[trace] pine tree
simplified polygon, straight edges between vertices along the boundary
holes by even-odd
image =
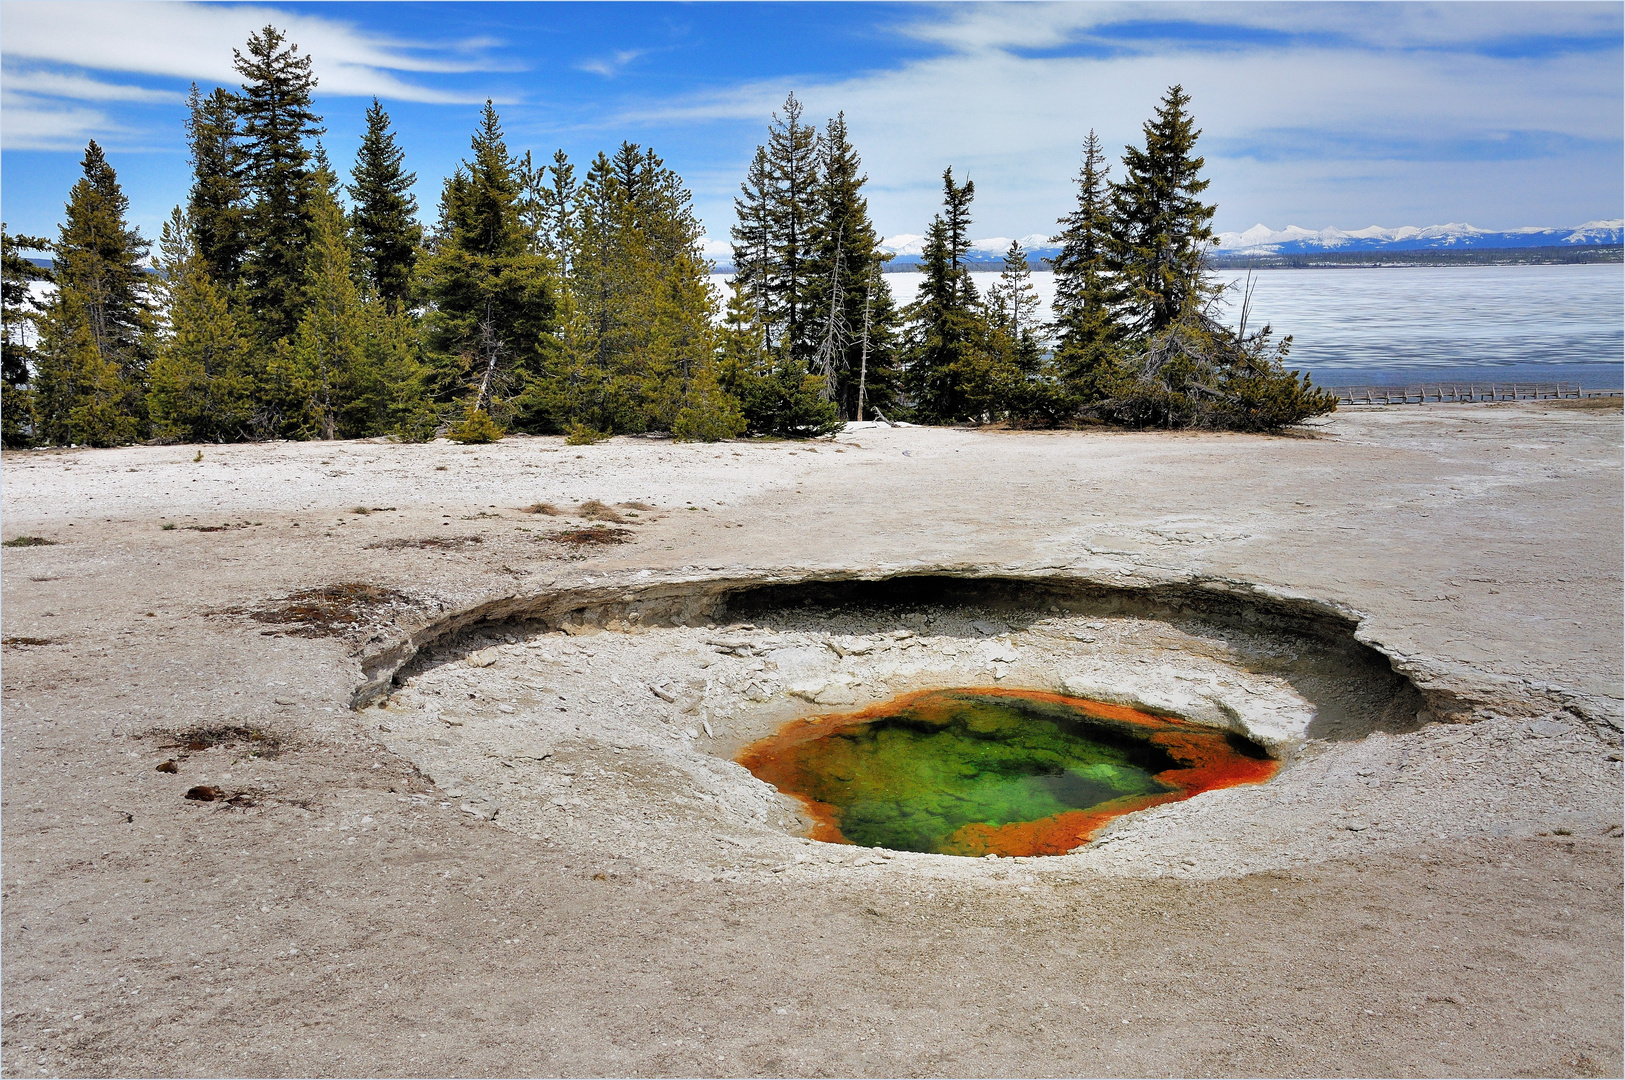
[[[321,135],[320,119],[312,110],[312,93],[316,85],[309,56],[300,56],[296,45],[285,45],[285,34],[269,25],[249,39],[246,54],[234,49],[236,69],[245,80],[238,102],[244,160],[245,189],[248,200],[245,227],[248,244],[244,268],[251,310],[267,342],[290,335],[298,325],[305,297],[304,260],[310,236],[315,182],[305,141]]]
[[[1212,238],[1213,207],[1199,201],[1208,182],[1198,177],[1204,161],[1192,154],[1199,133],[1186,109],[1189,98],[1177,84],[1161,99],[1156,116],[1144,125],[1146,147],[1125,149],[1125,179],[1111,187],[1112,219],[1106,261],[1123,360],[1094,367],[1083,408],[1093,416],[1136,426],[1197,426],[1244,430],[1273,430],[1336,409],[1336,395],[1313,388],[1308,376],[1284,368],[1292,338],[1274,344],[1270,327],[1248,331],[1245,302],[1240,326],[1233,329],[1220,323],[1212,311],[1220,290],[1207,276],[1204,259]]]
[[[38,362],[35,344],[39,306],[31,293],[32,283],[53,281],[51,272],[28,259],[23,251],[48,251],[51,243],[45,238],[11,234],[0,224],[0,315],[0,422],[0,444],[8,448],[28,446],[34,441],[36,425],[32,392],[29,385]]]
[[[187,217],[193,230],[197,256],[214,284],[229,293],[240,280],[247,245],[244,198],[244,155],[238,140],[237,97],[220,87],[204,98],[194,82],[188,101],[189,111],[186,127],[193,177],[188,199]]]
[[[987,305],[994,325],[1012,337],[1036,341],[1037,314],[1040,303],[1036,287],[1032,282],[1031,269],[1026,253],[1018,241],[1013,241],[1003,256],[1003,265],[999,281],[989,290]]]
[[[92,140],[82,161],[83,177],[73,186],[54,252],[57,286],[41,324],[37,405],[43,433],[49,441],[112,445],[137,438],[146,428],[145,383],[154,348],[155,315],[147,276],[141,265],[151,245],[126,223],[128,201],[99,146]]]
[[[411,190],[417,175],[403,170],[404,152],[397,146],[388,115],[375,97],[366,115],[367,128],[352,172],[353,183],[347,189],[354,208],[352,218],[361,272],[370,294],[382,300],[391,310],[402,310],[408,306],[422,230],[416,219],[419,208]]]
[[[344,213],[325,186],[330,172],[317,168],[318,189],[313,210],[313,232],[307,251],[304,313],[290,344],[298,384],[304,388],[298,436],[331,439],[362,434],[345,421],[364,375],[366,338],[363,305],[353,280],[351,257]]]
[[[1052,240],[1063,247],[1054,264],[1055,298],[1053,327],[1057,335],[1056,362],[1069,393],[1080,402],[1098,398],[1104,380],[1109,380],[1117,355],[1116,346],[1123,333],[1115,318],[1116,292],[1109,268],[1112,221],[1108,169],[1095,132],[1091,130],[1083,146],[1083,163],[1077,178],[1077,202],[1073,211],[1057,221],[1063,227]]]
[[[599,153],[579,188],[573,213],[567,287],[570,318],[565,327],[566,372],[559,384],[555,416],[600,431],[672,430],[682,410],[701,408],[690,401],[692,388],[708,377],[715,333],[711,323],[716,301],[709,283],[709,266],[699,252],[702,230],[683,181],[651,150],[624,142],[613,157]]]
[[[761,286],[766,299],[766,320],[788,345],[791,358],[805,366],[811,361],[817,345],[816,326],[808,311],[816,302],[808,275],[814,210],[811,194],[818,178],[819,137],[816,128],[802,123],[803,107],[793,93],[787,97],[782,114],[774,113],[767,146],[768,180],[767,220],[770,267]]]
[[[515,161],[507,147],[497,112],[488,100],[482,112],[480,125],[471,142],[472,157],[447,180],[442,195],[439,224],[428,255],[420,262],[420,282],[432,306],[424,326],[431,359],[431,391],[438,402],[457,405],[452,416],[459,419],[478,413],[495,418],[504,427],[511,418],[526,426],[531,418],[514,415],[512,399],[523,398],[531,381],[544,375],[556,310],[548,258],[532,253],[519,212],[520,192]]]
[[[774,267],[770,205],[773,197],[771,171],[766,147],[758,145],[739,193],[734,199],[737,221],[731,230],[734,270],[733,281],[742,294],[743,310],[749,313],[750,325],[755,326],[759,346],[765,352],[772,350],[774,341],[773,326],[768,316],[769,306],[768,283]]]
[[[1216,294],[1203,269],[1207,248],[1213,238],[1211,222],[1216,207],[1199,201],[1210,182],[1199,177],[1205,160],[1192,154],[1200,133],[1186,108],[1191,98],[1176,84],[1162,98],[1155,117],[1143,125],[1145,148],[1125,147],[1123,180],[1111,186],[1112,218],[1108,265],[1120,291],[1120,321],[1130,335],[1142,337],[1166,330],[1188,311],[1201,307]]]
[[[197,249],[195,238],[200,230],[186,212],[177,207],[161,233],[158,269],[165,296],[168,324],[151,371],[149,396],[154,434],[160,438],[185,442],[212,442],[243,439],[249,434],[255,384],[251,343],[228,304],[227,295],[210,277],[208,263]]]
[[[755,308],[742,287],[735,281],[718,339],[716,371],[719,385],[738,405],[745,429],[752,433],[790,438],[807,438],[839,431],[843,425],[836,403],[824,396],[824,380],[790,358],[788,348],[783,342],[772,352],[763,351]]]
[[[983,412],[1006,416],[1014,423],[1053,425],[1066,413],[1064,398],[1052,362],[1044,351],[1038,314],[1040,302],[1025,251],[1014,241],[1005,254],[1000,280],[990,289],[986,301],[990,396],[982,405]]]
[[[817,342],[814,371],[826,378],[826,395],[837,402],[842,417],[857,417],[860,380],[868,407],[890,408],[895,389],[897,360],[894,339],[895,308],[880,273],[885,258],[861,191],[868,179],[862,172],[861,159],[849,140],[844,113],[828,122],[821,143],[819,176],[810,197],[813,205],[807,273],[811,301],[808,321]]]
[[[933,217],[923,254],[924,281],[907,314],[912,323],[907,362],[907,383],[915,416],[929,423],[947,423],[973,418],[990,393],[978,388],[987,383],[981,340],[985,329],[978,316],[979,300],[964,259],[969,247],[969,205],[974,194],[973,183],[955,184],[950,168],[944,172],[944,212]]]

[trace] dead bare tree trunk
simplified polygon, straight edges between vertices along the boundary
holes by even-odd
[[[866,286],[865,295],[864,324],[862,334],[860,361],[860,373],[856,411],[856,421],[863,421],[866,390],[866,379],[867,359],[870,340],[873,287],[873,273],[870,281]]]
[[[497,372],[498,363],[502,349],[502,344],[495,332],[488,308],[487,317],[479,323],[481,351],[486,355],[486,363],[479,388],[471,412],[482,410],[491,391]]]

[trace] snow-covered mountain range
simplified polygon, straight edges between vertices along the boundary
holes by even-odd
[[[1375,226],[1349,232],[1331,226],[1317,231],[1294,226],[1276,231],[1261,223],[1243,232],[1218,233],[1219,247],[1222,252],[1271,254],[1332,251],[1462,249],[1497,249],[1621,244],[1625,219],[1589,221],[1576,227],[1558,228],[1528,227],[1502,231],[1480,229],[1467,224],[1446,224],[1421,228],[1410,226],[1391,229]]]
[[[1217,233],[1219,251],[1226,254],[1282,254],[1339,251],[1458,249],[1493,249],[1619,245],[1625,235],[1625,219],[1608,219],[1562,228],[1529,227],[1502,231],[1480,229],[1467,224],[1388,228],[1374,226],[1352,231],[1329,227],[1317,231],[1295,226],[1276,231],[1260,223],[1245,231]],[[916,234],[899,234],[882,240],[879,247],[893,256],[886,266],[890,270],[906,269],[919,265],[926,237]],[[970,260],[978,263],[998,264],[1011,244],[1011,237],[992,237],[971,242]],[[1048,234],[1031,234],[1018,239],[1035,269],[1042,260],[1053,259],[1060,251]],[[727,241],[706,240],[705,255],[715,261],[720,272],[728,270],[733,251]]]

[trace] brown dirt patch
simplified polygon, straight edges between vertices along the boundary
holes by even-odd
[[[334,636],[375,620],[384,609],[411,604],[409,598],[395,590],[371,584],[351,582],[300,591],[258,609],[229,609],[209,614],[242,615],[261,623],[290,627],[283,633],[306,637]]]
[[[455,537],[438,537],[415,539],[397,538],[366,544],[365,548],[371,550],[438,549],[456,549],[471,544],[480,544],[484,542],[482,536],[457,536]]]
[[[580,547],[592,545],[602,546],[626,543],[632,540],[635,534],[629,529],[599,525],[549,534],[544,539],[557,543]]]

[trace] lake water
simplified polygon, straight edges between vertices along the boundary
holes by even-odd
[[[1424,381],[1569,381],[1591,388],[1618,389],[1625,385],[1625,265],[1354,268],[1256,271],[1251,321],[1295,337],[1289,365],[1309,371],[1321,385],[1394,384]],[[899,304],[911,301],[923,277],[917,273],[892,273],[884,277]],[[1046,312],[1054,294],[1053,274],[1033,274]],[[1231,292],[1230,321],[1234,323],[1244,272],[1225,271],[1220,277],[1239,286]],[[998,279],[994,272],[972,274],[983,292]]]

